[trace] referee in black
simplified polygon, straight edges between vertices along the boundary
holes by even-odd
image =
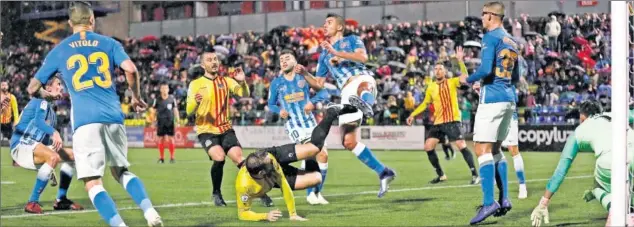
[[[179,120],[179,112],[175,98],[169,94],[169,86],[167,82],[164,81],[160,83],[160,96],[152,101],[152,107],[156,109],[157,117],[157,134],[159,141],[158,140],[159,158],[158,163],[164,163],[164,151],[165,145],[167,145],[170,153],[170,163],[175,163],[174,155],[175,151],[174,139],[173,138],[175,131],[175,126]]]

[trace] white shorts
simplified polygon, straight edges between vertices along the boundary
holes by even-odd
[[[124,126],[119,124],[108,124],[94,123],[81,126],[75,130],[72,140],[77,174],[78,179],[93,177],[102,177],[104,173],[106,163],[106,159],[110,166],[123,167],[127,167],[130,165],[127,159],[127,138]]]
[[[343,87],[341,91],[341,104],[350,104],[349,101],[350,96],[358,96],[358,88],[362,82],[366,82],[368,83],[372,93],[376,97],[377,93],[376,88],[376,82],[372,75],[359,75],[352,81],[348,84]],[[363,118],[363,114],[360,110],[356,112],[348,114],[340,115],[338,121],[340,126],[344,124],[353,122],[361,120]]]
[[[515,110],[515,103],[509,102],[502,102],[498,103],[487,103],[479,104],[475,117],[473,142],[488,142],[492,143],[505,140],[509,131],[509,126],[511,122],[513,113]]]
[[[293,143],[300,144],[310,141],[314,127],[308,128],[294,127],[296,128],[288,129],[287,127],[286,132],[287,134]]]
[[[15,148],[11,150],[11,156],[14,161],[21,167],[26,169],[35,170],[39,169],[40,165],[36,165],[34,162],[34,150],[39,142],[33,141],[21,141]],[[47,146],[52,149],[52,146]]]
[[[509,127],[509,131],[506,138],[502,143],[503,148],[504,147],[513,146],[517,146],[518,144],[518,119],[512,119]]]

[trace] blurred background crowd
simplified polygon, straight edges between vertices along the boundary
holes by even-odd
[[[545,17],[533,17],[524,14],[517,18],[505,18],[505,29],[520,42],[523,59],[520,66],[523,75],[518,87],[520,124],[573,124],[578,114],[575,107],[583,100],[594,99],[601,101],[609,109],[611,91],[610,82],[610,14],[567,15],[554,12]],[[158,95],[158,84],[164,81],[169,83],[171,92],[178,101],[183,126],[190,123],[184,113],[188,82],[202,74],[202,69],[197,65],[201,49],[211,45],[223,58],[222,75],[232,76],[236,67],[242,67],[246,73],[251,91],[251,97],[232,99],[231,113],[235,125],[279,125],[283,123],[277,115],[268,111],[267,103],[269,82],[279,74],[278,55],[283,48],[295,50],[298,62],[314,72],[320,49],[318,44],[325,38],[319,27],[296,28],[281,26],[264,33],[215,34],[195,37],[149,36],[120,40],[141,72],[144,99],[151,104]],[[424,98],[426,84],[433,80],[432,69],[435,62],[444,62],[454,76],[460,71],[452,57],[455,47],[464,46],[466,50],[466,63],[471,73],[479,66],[480,41],[483,33],[479,17],[467,17],[462,21],[450,23],[431,21],[399,22],[397,17],[390,16],[389,23],[376,25],[361,25],[352,19],[346,20],[348,35],[357,35],[364,41],[369,55],[367,66],[375,72],[379,93],[374,118],[366,120],[365,125],[403,125],[407,117]],[[10,83],[10,92],[15,95],[21,108],[29,101],[25,90],[29,80],[53,46],[43,42],[5,45],[0,54],[0,75]],[[154,110],[139,115],[129,109],[129,95],[123,72],[117,72],[115,80],[128,125],[146,125],[153,122]],[[463,88],[459,99],[465,130],[469,130],[477,104],[477,95],[468,88]],[[58,101],[57,109],[59,122],[66,125],[69,121],[69,100]],[[429,110],[416,119],[416,124],[430,124],[433,120]],[[328,86],[331,101],[337,101],[339,93],[331,82]]]

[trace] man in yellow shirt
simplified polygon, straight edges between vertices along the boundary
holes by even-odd
[[[204,75],[192,81],[189,85],[188,94],[186,104],[186,112],[188,116],[195,114],[195,129],[199,140],[206,153],[213,162],[210,172],[213,190],[212,193],[215,206],[227,206],[221,194],[221,188],[225,158],[227,155],[239,168],[243,160],[241,146],[232,127],[230,109],[231,106],[230,101],[231,95],[236,95],[242,97],[248,97],[250,93],[248,85],[245,80],[245,74],[240,67],[236,71],[235,78],[226,77],[219,74],[219,70],[221,65],[218,55],[214,52],[213,48],[206,48],[202,54],[201,59],[201,66],[205,71]],[[266,206],[272,206],[272,200],[267,196],[262,198]]]
[[[2,81],[0,84],[0,100],[3,104],[1,109],[0,118],[0,130],[3,138],[10,139],[13,131],[13,125],[17,124],[19,119],[18,106],[16,97],[13,94],[9,93],[9,85],[7,81]]]
[[[472,176],[471,184],[475,184],[479,183],[479,178],[475,168],[473,156],[467,146],[461,131],[461,116],[457,99],[458,93],[457,89],[462,85],[458,77],[450,78],[446,78],[447,71],[445,67],[442,63],[437,63],[434,67],[435,81],[428,84],[424,100],[410,115],[407,120],[407,125],[412,125],[415,116],[423,112],[431,102],[434,108],[434,124],[430,129],[428,133],[424,148],[428,155],[429,160],[435,169],[438,176],[429,182],[435,184],[446,181],[447,177],[444,173],[439,163],[435,148],[439,141],[446,136],[449,140],[454,142],[461,152],[470,169]],[[464,53],[461,47],[456,48],[456,56],[462,74],[467,74],[467,70],[463,61]]]
[[[316,186],[321,183],[322,178],[318,164],[314,158],[322,149],[333,122],[337,119],[339,115],[357,112],[357,108],[350,105],[330,105],[323,120],[313,129],[309,143],[301,144],[294,143],[258,150],[247,157],[244,164],[239,171],[236,181],[236,189],[238,216],[240,220],[251,221],[260,221],[264,220],[275,221],[283,214],[278,210],[274,210],[267,213],[257,213],[250,210],[253,199],[260,197],[275,187],[280,188],[287,206],[290,220],[301,221],[308,220],[299,216],[296,211],[293,190],[300,190]],[[300,160],[306,160],[305,170],[299,170],[289,164]]]

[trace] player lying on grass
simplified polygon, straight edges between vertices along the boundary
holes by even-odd
[[[63,142],[58,131],[55,130],[56,121],[56,114],[49,102],[45,100],[37,98],[32,98],[25,107],[13,133],[11,137],[10,149],[12,158],[17,164],[23,168],[31,170],[37,170],[35,185],[27,204],[24,208],[25,212],[38,214],[43,212],[38,199],[45,188],[57,165],[62,162],[60,170],[61,180],[57,196],[53,206],[54,210],[80,210],[84,208],[67,198],[67,191],[71,182],[74,170],[74,162],[73,151],[68,148],[62,148]],[[62,90],[61,81],[58,77],[52,77],[45,86],[46,91],[59,93]]]
[[[578,152],[593,152],[596,159],[594,174],[594,179],[595,185],[593,189],[586,191],[583,198],[587,202],[597,199],[606,210],[609,211],[611,202],[611,175],[612,147],[611,138],[612,134],[611,113],[602,113],[601,105],[593,101],[586,101],[579,106],[581,124],[575,130],[573,134],[569,136],[561,155],[560,160],[554,173],[547,185],[544,194],[536,208],[532,211],[531,218],[532,226],[540,226],[543,222],[549,224],[549,217],[548,206],[551,198],[557,191],[564,180]],[[627,149],[628,157],[634,157],[634,134],[629,133],[627,138],[628,144]],[[631,159],[628,163],[629,177],[631,183],[633,170]],[[634,219],[630,216],[628,223],[629,226],[634,226]],[[610,226],[609,216],[606,226]]]
[[[251,206],[252,200],[265,194],[275,187],[281,188],[284,199],[286,203],[290,219],[295,220],[304,221],[305,219],[296,214],[294,196],[292,190],[299,190],[313,187],[321,183],[322,179],[317,162],[313,159],[307,160],[309,158],[314,158],[322,149],[332,124],[339,115],[357,112],[357,108],[350,105],[344,104],[343,106],[339,105],[333,105],[328,108],[325,117],[315,128],[312,133],[309,143],[301,144],[292,143],[276,147],[267,148],[259,150],[251,154],[246,158],[244,166],[239,170],[236,182],[236,192],[237,198],[238,216],[240,220],[257,221],[266,220],[271,221],[275,221],[282,216],[280,210],[274,210],[267,213],[257,213],[250,210]],[[289,164],[300,160],[306,160],[306,166],[305,170],[301,171]]]

